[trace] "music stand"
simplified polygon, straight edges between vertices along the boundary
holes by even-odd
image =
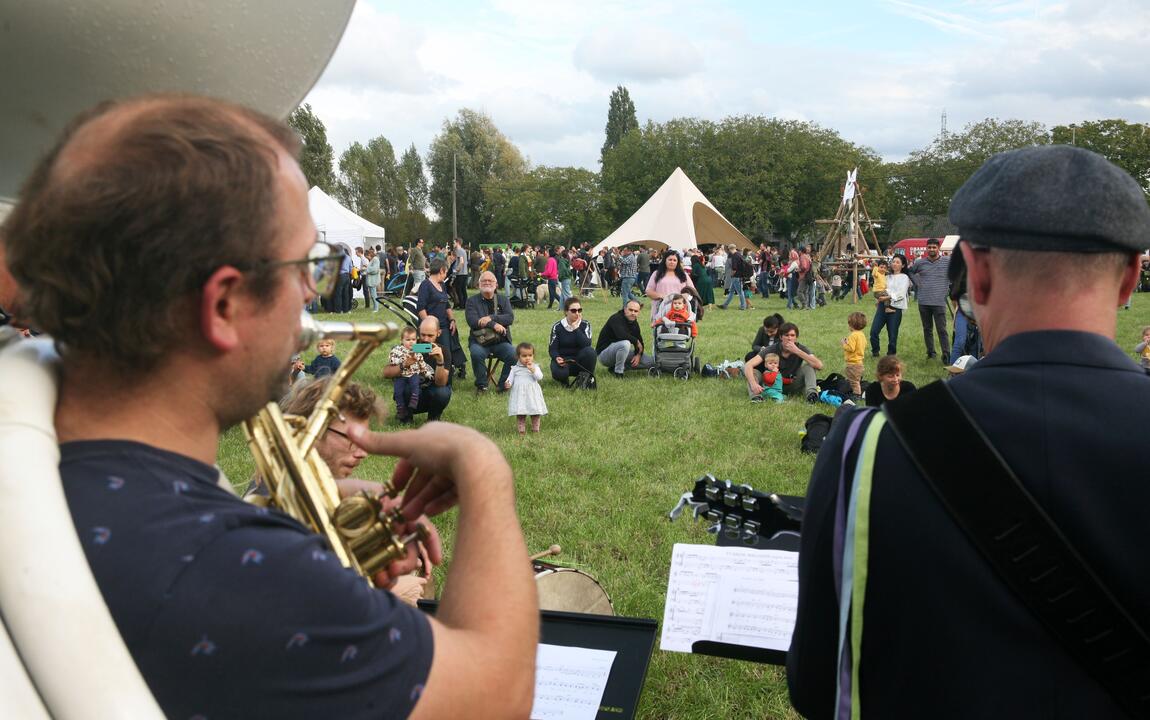
[[[635,618],[541,610],[540,643],[615,651],[616,655],[597,714],[597,720],[627,720],[635,716],[654,644],[658,623],[650,618]],[[438,601],[419,600],[417,607],[433,616],[438,608]]]

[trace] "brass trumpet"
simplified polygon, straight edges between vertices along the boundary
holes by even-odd
[[[380,498],[364,492],[341,500],[337,486],[328,467],[314,446],[338,413],[338,402],[353,374],[379,345],[398,334],[401,329],[394,323],[317,322],[308,313],[302,312],[300,349],[307,348],[320,339],[356,340],[356,345],[329,382],[327,390],[308,417],[284,415],[277,403],[271,402],[244,424],[244,430],[259,473],[269,491],[268,497],[250,499],[258,503],[264,502],[292,516],[326,538],[342,564],[365,576],[369,581],[392,562],[405,557],[407,542],[426,538],[426,530],[401,538],[395,531],[404,522],[397,511],[385,512]],[[384,484],[384,495],[394,497],[394,487]]]

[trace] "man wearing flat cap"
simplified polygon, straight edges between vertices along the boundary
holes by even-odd
[[[999,154],[989,159],[953,197],[949,216],[962,235],[951,265],[952,291],[980,325],[987,354],[980,362],[928,395],[952,412],[925,414],[927,407],[909,397],[879,410],[861,409],[839,417],[820,452],[809,485],[801,538],[798,617],[787,662],[791,702],[807,718],[832,718],[854,711],[873,718],[1111,718],[1145,716],[1123,713],[1150,685],[1150,655],[1140,651],[1139,632],[1150,626],[1150,535],[1145,529],[1150,490],[1146,469],[1146,428],[1150,427],[1150,380],[1115,342],[1117,312],[1138,282],[1140,251],[1150,246],[1150,209],[1143,189],[1126,173],[1097,154],[1067,146],[1044,146]],[[1004,505],[1039,510],[1028,517],[1046,517],[1106,591],[1090,596],[1087,582],[1047,590],[1047,577],[1063,577],[1073,562],[1019,574],[1003,560],[1025,568],[1032,553],[1060,549],[1059,542],[1021,542],[1004,555],[985,542],[1014,543],[1011,527],[994,537],[985,532]],[[956,451],[943,427],[976,429],[998,456]],[[968,486],[1009,487],[1018,503],[981,495],[961,507],[949,500],[963,479]],[[1055,637],[1077,622],[1084,628],[1101,616],[1125,618],[1122,632],[1082,632],[1080,645]],[[1051,622],[1039,604],[1058,605],[1108,594],[1113,601],[1084,602],[1076,613]],[[946,470],[923,449],[925,438],[944,448],[952,469]],[[1089,652],[1112,643],[1134,652]]]

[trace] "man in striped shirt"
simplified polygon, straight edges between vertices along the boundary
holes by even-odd
[[[948,352],[950,345],[947,329],[947,310],[946,299],[948,294],[949,284],[947,276],[950,258],[941,256],[939,250],[939,239],[930,237],[927,242],[927,254],[919,259],[906,271],[915,285],[917,299],[928,359],[933,359],[937,357],[931,325],[933,321],[939,340],[939,351],[944,365],[948,364]]]

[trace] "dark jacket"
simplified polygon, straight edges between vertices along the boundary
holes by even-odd
[[[628,320],[621,309],[610,316],[604,325],[598,337],[595,348],[597,353],[601,352],[611,344],[620,340],[630,341],[637,352],[641,352],[643,345],[641,337],[641,330],[636,320]]]
[[[513,310],[507,298],[497,292],[491,301],[485,299],[481,293],[473,295],[467,299],[465,306],[465,319],[472,332],[480,328],[479,322],[480,318],[490,315],[493,317],[493,324],[498,323],[508,329],[506,339],[511,342],[510,327],[514,321]]]
[[[568,331],[560,320],[554,324],[551,331],[548,348],[549,355],[553,359],[560,357],[567,359],[575,358],[580,350],[591,346],[592,331],[590,322],[584,321],[572,331]]]
[[[999,578],[959,528],[887,426],[874,449],[874,480],[869,509],[869,554],[861,662],[861,696],[864,713],[876,718],[970,718],[1115,719],[1126,717]],[[947,381],[957,398],[1037,502],[1143,627],[1150,625],[1150,576],[1138,560],[1150,554],[1144,509],[1150,504],[1150,484],[1146,483],[1145,429],[1150,423],[1150,380],[1112,341],[1100,335],[1068,331],[1042,331],[1011,335],[966,373]],[[838,503],[850,496],[859,436],[843,454],[854,413],[836,420],[818,455],[808,490],[801,535],[798,616],[786,665],[793,707],[812,720],[834,717],[838,656],[839,601],[834,588],[834,533]],[[963,464],[965,448],[951,449],[955,463]]]

